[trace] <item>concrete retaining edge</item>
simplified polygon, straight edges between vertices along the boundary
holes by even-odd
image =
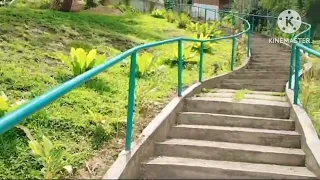
[[[303,151],[304,151],[306,155],[306,159],[305,166],[311,171],[320,179],[320,141],[318,137],[317,133],[313,125],[312,121],[305,110],[300,106],[293,103],[294,94],[294,90],[289,89],[287,82],[286,89],[286,93],[287,99],[291,107],[290,110],[290,119],[295,120],[295,128],[301,135],[301,147]],[[300,77],[305,73],[311,70],[312,69],[312,65],[310,64],[306,64],[305,69],[305,70],[300,72]],[[294,80],[293,83],[294,85]]]
[[[181,97],[176,97],[169,102],[166,106],[149,124],[132,144],[132,147],[130,153],[123,150],[115,161],[103,177],[103,179],[134,179],[138,178],[140,171],[141,163],[149,159],[154,155],[155,149],[155,142],[160,142],[166,139],[171,128],[176,124],[178,119],[178,115],[183,109],[183,102],[185,98],[191,97],[195,94],[200,93],[203,88],[214,88],[219,83],[234,73],[238,73],[246,69],[250,58],[246,58],[243,64],[235,69],[234,71],[222,74],[212,78],[207,79],[202,82],[195,83],[184,91]]]

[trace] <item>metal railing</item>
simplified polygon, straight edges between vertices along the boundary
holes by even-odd
[[[203,81],[203,77],[204,47],[204,43],[208,43],[225,39],[232,39],[233,41],[232,45],[231,68],[233,71],[234,62],[235,58],[236,38],[245,33],[250,37],[250,23],[242,17],[232,14],[234,20],[239,19],[245,22],[246,26],[246,29],[238,33],[219,38],[202,40],[182,37],[148,43],[134,47],[112,58],[107,60],[102,64],[62,84],[42,95],[33,99],[28,103],[9,113],[0,119],[0,134],[1,134],[12,128],[24,119],[43,108],[62,96],[104,71],[128,57],[131,56],[128,99],[127,117],[125,150],[130,151],[131,147],[134,112],[135,91],[136,65],[137,54],[144,49],[171,43],[177,43],[178,47],[178,92],[178,96],[181,97],[183,89],[183,73],[183,42],[196,42],[201,43],[200,50],[199,73],[199,81]],[[209,12],[217,12],[210,9],[199,7],[199,8]],[[247,43],[247,53],[250,54],[250,43]]]

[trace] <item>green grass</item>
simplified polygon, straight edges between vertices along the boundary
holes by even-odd
[[[117,16],[96,15],[81,13],[65,13],[46,10],[14,9],[0,8],[0,15],[0,65],[0,91],[4,91],[8,97],[10,103],[22,100],[29,100],[46,92],[50,89],[72,78],[72,71],[55,57],[58,52],[68,54],[71,47],[80,47],[88,50],[95,48],[101,53],[106,53],[109,58],[138,44],[179,36],[192,36],[189,32],[177,28],[177,24],[167,23],[165,19],[156,19],[148,15],[128,14]],[[29,117],[21,123],[29,129],[35,138],[39,138],[45,135],[55,143],[63,144],[67,152],[75,155],[67,162],[77,169],[83,168],[85,162],[103,149],[107,152],[101,156],[104,162],[103,167],[107,168],[117,156],[123,145],[127,105],[129,63],[123,62],[112,67],[38,112]],[[137,79],[135,127],[135,134],[139,134],[149,121],[168,101],[171,97],[176,96],[177,78],[177,66],[166,65],[161,70],[142,78]],[[32,156],[28,147],[28,139],[21,129],[14,128],[0,136],[0,178],[41,178],[41,163]],[[230,63],[231,43],[228,39],[212,45],[215,50],[214,54],[205,54],[204,65],[204,77],[208,78],[219,73],[229,71]],[[97,128],[93,123],[87,109],[102,114],[106,121],[115,122],[116,126],[111,127],[112,133],[99,139]],[[198,80],[198,64],[186,64],[183,73],[183,80],[184,88]],[[167,59],[173,54],[172,49],[173,45],[167,45],[147,50],[162,60]],[[198,54],[193,59],[196,63],[199,58]],[[60,176],[66,176],[61,171]]]
[[[304,108],[305,109],[312,120],[319,137],[320,137],[320,100],[319,102],[320,96],[320,58],[311,58],[311,62],[313,63],[313,67],[312,74],[308,74],[304,75],[303,79],[302,79],[300,87],[301,87],[300,96],[300,100]]]

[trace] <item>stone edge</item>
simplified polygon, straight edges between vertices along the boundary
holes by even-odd
[[[320,177],[320,141],[318,137],[317,133],[313,125],[312,121],[305,110],[300,106],[293,103],[294,91],[288,88],[288,84],[287,82],[286,89],[286,93],[287,99],[291,107],[290,110],[290,119],[296,120],[295,121],[295,128],[301,135],[301,147],[304,152],[305,152],[306,156],[306,160],[305,164],[307,168],[313,172],[319,179]],[[304,73],[310,71],[312,67],[310,64],[306,64],[308,65],[304,71],[304,72],[300,73],[300,77]]]

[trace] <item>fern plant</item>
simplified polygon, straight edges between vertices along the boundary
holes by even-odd
[[[189,18],[186,14],[182,13],[180,14],[179,14],[176,20],[177,24],[178,22],[178,27],[181,28],[186,28],[189,23],[190,23],[190,19]]]
[[[104,62],[105,58],[105,55],[97,55],[97,51],[94,49],[87,53],[84,49],[80,48],[74,49],[76,48],[71,48],[70,56],[69,57],[62,54],[58,54],[60,60],[62,60],[68,67],[72,69],[74,75],[76,76],[81,74],[91,69],[95,66],[99,65]]]
[[[161,19],[165,18],[165,16],[166,12],[163,10],[158,9],[154,9],[151,13],[151,17],[152,16],[156,18],[161,18]]]

